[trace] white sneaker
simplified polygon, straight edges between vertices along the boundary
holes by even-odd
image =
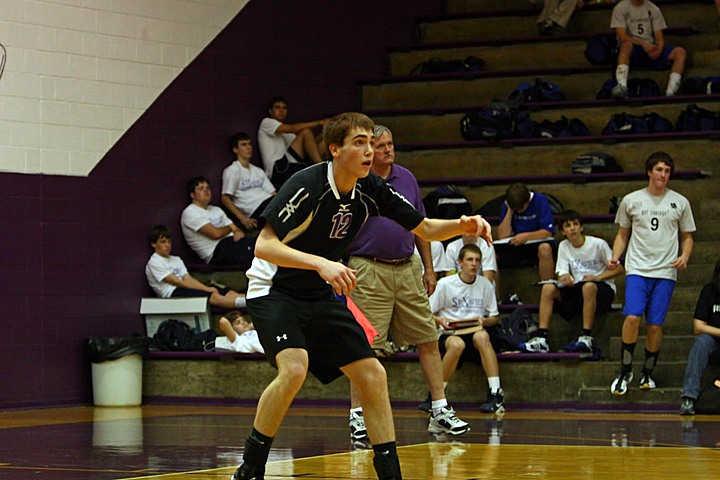
[[[533,338],[527,342],[520,344],[520,350],[530,353],[545,353],[549,352],[549,346],[546,339],[543,337],[538,336]]]
[[[431,415],[428,426],[428,432],[435,434],[441,434],[460,435],[470,430],[468,423],[460,419],[455,414],[455,410],[448,406],[442,408],[441,412],[437,415]]]
[[[350,432],[352,440],[362,440],[368,438],[366,427],[362,413],[352,412],[349,421]]]
[[[582,335],[578,337],[577,341],[578,347],[587,351],[588,352],[592,352],[593,350],[593,337],[591,336],[586,335]]]
[[[629,94],[629,90],[628,87],[620,84],[617,84],[616,86],[612,88],[611,93],[612,98],[620,99],[624,99],[628,98]]]
[[[628,383],[632,381],[633,377],[633,373],[629,372],[625,374],[621,372],[614,380],[611,385],[610,391],[614,395],[624,395],[627,391]]]

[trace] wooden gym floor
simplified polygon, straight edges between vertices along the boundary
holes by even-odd
[[[472,431],[458,437],[436,438],[426,432],[426,414],[412,409],[395,409],[395,419],[404,480],[430,479],[465,480],[492,479],[622,479],[629,478],[668,479],[708,479],[720,476],[720,416],[681,417],[676,414],[644,414],[576,412],[510,412],[501,417],[477,413],[468,408],[457,413],[472,424]],[[104,408],[80,407],[0,412],[0,479],[94,480],[127,479],[200,480],[226,480],[241,461],[244,439],[251,427],[254,409],[249,407],[191,406],[145,406],[133,408]],[[292,407],[274,444],[265,479],[375,479],[371,452],[350,443],[346,408]]]

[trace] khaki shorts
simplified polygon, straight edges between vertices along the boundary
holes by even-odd
[[[379,336],[371,346],[376,350],[381,350],[385,348],[389,332],[394,343],[400,348],[439,340],[439,334],[430,309],[429,301],[422,282],[422,266],[419,257],[413,255],[410,262],[400,265],[389,265],[361,257],[351,257],[348,266],[357,271],[357,286],[350,296],[360,309],[379,332]]]

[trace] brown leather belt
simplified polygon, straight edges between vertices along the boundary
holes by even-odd
[[[358,257],[382,264],[388,265],[399,266],[404,265],[411,262],[412,256],[401,259],[386,259],[369,256],[363,255],[355,255]]]

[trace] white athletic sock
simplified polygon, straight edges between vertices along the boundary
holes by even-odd
[[[493,377],[489,377],[487,378],[488,384],[492,394],[493,394],[497,393],[500,388],[500,378],[499,376],[495,376]]]
[[[355,408],[351,408],[350,411],[350,418],[354,417],[353,416],[353,414],[363,415],[363,409],[362,407],[359,407]]]
[[[615,77],[616,75],[616,81],[621,85],[627,87],[628,76],[629,72],[629,66],[624,64],[619,64],[616,68]]]
[[[432,403],[431,408],[432,406],[433,415],[437,415],[441,412],[442,408],[447,407],[448,403],[446,399],[444,397],[443,399],[437,400],[433,400]]]
[[[240,296],[242,297],[237,297],[235,300],[235,307],[240,309],[241,308],[246,308],[246,297],[244,296]]]
[[[676,94],[679,89],[681,82],[682,77],[680,73],[672,72],[669,77],[669,80],[666,91],[666,96],[672,96]]]

